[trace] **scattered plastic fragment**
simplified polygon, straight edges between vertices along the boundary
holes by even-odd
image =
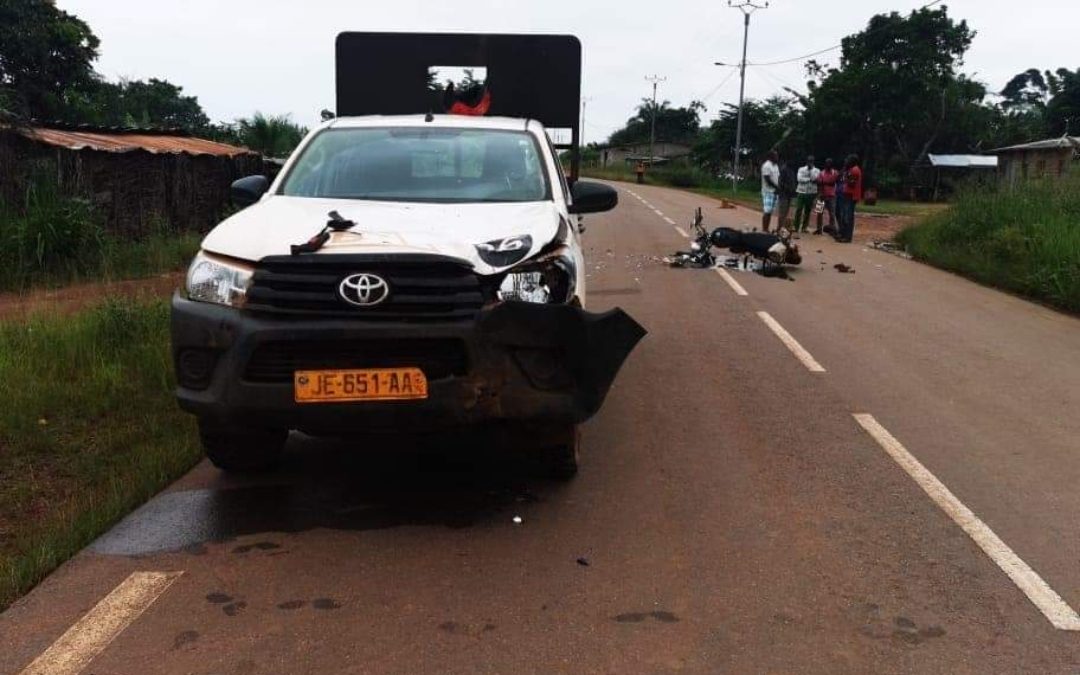
[[[514,524],[520,524],[524,521],[523,520],[520,516],[514,516],[512,520],[513,520]]]
[[[586,567],[590,566],[590,563],[588,559],[584,557],[579,557],[576,562],[580,565]]]
[[[833,266],[838,272],[846,274],[854,274],[855,270],[849,266],[843,263],[838,263]]]

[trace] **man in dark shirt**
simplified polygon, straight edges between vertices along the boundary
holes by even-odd
[[[797,187],[797,175],[794,167],[787,161],[781,158],[780,165],[780,178],[777,191],[777,201],[778,227],[787,225],[787,220],[791,205],[796,195]]]

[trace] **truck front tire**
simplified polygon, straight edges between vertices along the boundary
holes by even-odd
[[[227,472],[255,472],[271,468],[278,463],[288,435],[288,430],[252,428],[227,425],[204,419],[199,419],[200,438],[207,457],[216,467]]]

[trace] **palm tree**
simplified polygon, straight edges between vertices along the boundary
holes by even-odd
[[[284,157],[289,155],[307,133],[307,129],[291,121],[288,115],[266,115],[257,111],[251,118],[237,120],[237,128],[240,141],[247,147],[267,157]]]

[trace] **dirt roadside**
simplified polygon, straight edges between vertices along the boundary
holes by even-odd
[[[0,293],[0,321],[23,319],[32,314],[42,312],[68,314],[104,302],[110,298],[148,299],[157,298],[167,298],[182,282],[184,273],[178,271],[147,278],[117,281],[85,283],[50,289],[36,289],[19,293]]]

